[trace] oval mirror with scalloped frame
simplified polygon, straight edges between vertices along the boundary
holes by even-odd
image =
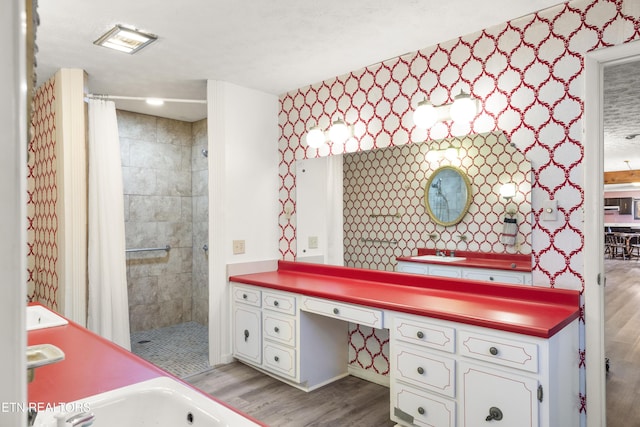
[[[463,218],[467,212],[472,200],[472,194],[470,180],[462,170],[452,166],[443,166],[434,171],[429,179],[425,187],[424,203],[427,212],[434,222],[443,226],[450,226],[459,223]]]

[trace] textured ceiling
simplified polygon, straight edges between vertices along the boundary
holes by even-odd
[[[494,0],[480,4],[475,0],[428,1],[424,0],[327,0],[320,2],[312,0],[180,0],[111,0],[104,2],[80,0],[46,0],[39,2],[40,25],[37,36],[39,82],[46,80],[59,68],[82,68],[89,74],[89,92],[111,95],[197,99],[206,99],[206,79],[220,80],[278,95],[394,57],[477,31],[563,2],[558,0]],[[130,25],[158,35],[159,40],[133,56],[93,45],[93,41],[115,24]],[[206,117],[206,107],[173,103],[152,111],[141,102],[117,102],[117,108],[190,121]]]
[[[624,64],[611,66],[604,68],[604,108],[603,112],[604,122],[604,171],[618,171],[630,169],[640,170],[640,60]]]

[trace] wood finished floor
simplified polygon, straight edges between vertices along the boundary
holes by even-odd
[[[266,424],[273,427],[390,427],[395,425],[389,418],[389,388],[350,376],[308,393],[287,385],[239,362],[234,362],[230,364],[217,367],[213,370],[187,379],[191,384]]]
[[[605,260],[606,277],[605,298],[605,353],[610,362],[610,369],[607,375],[607,427],[640,427],[640,261],[635,259],[627,261],[615,260]]]

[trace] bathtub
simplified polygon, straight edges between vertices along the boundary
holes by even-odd
[[[74,402],[67,402],[38,413],[34,425],[40,427],[51,427],[66,426],[65,421],[78,413],[93,413],[93,423],[81,423],[77,426],[110,427],[139,427],[143,426],[168,427],[243,427],[262,426],[220,403],[170,377],[159,377],[93,396]]]

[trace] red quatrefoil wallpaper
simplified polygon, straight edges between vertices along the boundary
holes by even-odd
[[[283,259],[294,260],[296,256],[295,209],[290,220],[284,207],[295,206],[295,162],[300,159],[312,158],[350,151],[360,151],[440,139],[471,132],[478,133],[500,131],[526,155],[533,167],[531,196],[532,210],[532,230],[533,280],[536,285],[584,290],[584,278],[582,206],[584,201],[582,133],[584,53],[640,39],[640,9],[636,0],[579,0],[567,3],[456,39],[286,93],[280,97],[280,221],[281,235],[279,248]],[[453,127],[447,123],[440,123],[428,131],[417,129],[412,122],[412,110],[426,96],[435,105],[451,102],[461,90],[471,93],[481,103],[481,111],[470,126]],[[325,129],[338,117],[353,125],[354,137],[344,147],[336,144],[318,149],[307,147],[304,138],[307,129],[315,123]],[[547,222],[541,221],[542,203],[546,198],[558,201],[559,221]],[[385,358],[377,358],[380,364],[371,366],[376,372],[385,373],[387,367]],[[379,347],[378,340],[373,340],[371,354]]]

